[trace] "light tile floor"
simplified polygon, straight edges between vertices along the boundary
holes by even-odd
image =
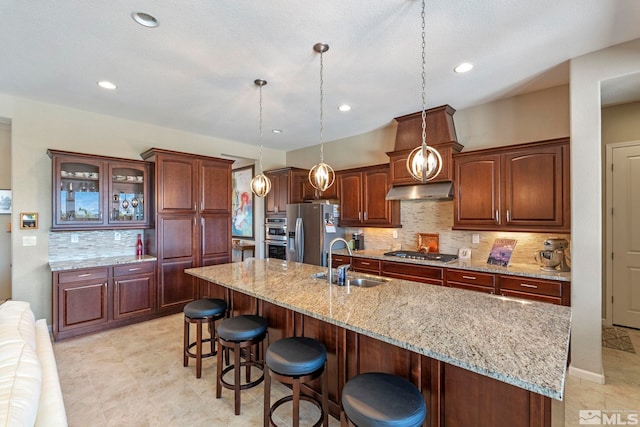
[[[206,426],[262,426],[263,384],[242,393],[242,416],[235,416],[233,412],[233,391],[224,389],[221,399],[215,399],[215,358],[204,359],[202,379],[195,379],[195,363],[192,359],[188,368],[182,367],[182,345],[183,315],[178,314],[147,322],[54,343],[54,349],[70,427],[185,426],[193,427]],[[603,355],[607,384],[601,385],[569,376],[567,380],[564,405],[566,426],[578,426],[578,411],[582,409],[595,410],[630,410],[640,413],[640,355],[604,348]],[[277,422],[282,426],[290,425],[290,403],[276,411]],[[309,404],[304,404],[302,426],[317,418],[317,410]],[[287,394],[287,388],[274,382],[272,402]],[[635,349],[640,352],[640,331],[629,330]],[[339,422],[330,416],[330,427],[339,427]]]

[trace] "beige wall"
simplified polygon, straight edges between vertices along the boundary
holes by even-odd
[[[0,301],[3,301],[11,297],[11,235],[8,230],[11,220],[11,215],[0,215]],[[0,120],[0,189],[11,189],[11,129],[9,124],[4,121]]]
[[[17,216],[13,216],[12,250],[14,259],[12,275],[12,289],[13,299],[29,301],[37,317],[46,317],[51,323],[51,274],[48,267],[48,232],[51,222],[51,161],[45,152],[48,148],[135,159],[139,159],[139,153],[151,147],[155,147],[219,157],[224,153],[240,157],[255,158],[257,154],[256,146],[212,138],[146,124],[0,94],[0,116],[12,120],[11,162],[13,189],[14,212],[39,212],[39,230],[19,230]],[[285,166],[285,152],[265,149],[263,153],[265,168]],[[37,245],[33,247],[22,247],[22,237],[33,234],[37,239]]]
[[[591,53],[571,60],[570,83],[571,133],[572,231],[572,304],[573,308],[572,333],[572,358],[570,372],[581,377],[603,382],[601,339],[602,283],[604,279],[602,265],[603,237],[602,153],[602,142],[600,86],[601,81],[640,72],[640,38],[636,40]]]

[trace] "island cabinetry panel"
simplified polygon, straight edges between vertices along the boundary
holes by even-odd
[[[381,275],[389,277],[437,285],[443,285],[443,269],[438,267],[426,266],[388,261],[382,261],[381,270]]]
[[[496,277],[494,274],[486,273],[482,273],[474,271],[463,270],[447,269],[446,274],[446,282],[447,286],[457,288],[495,294],[495,289]]]
[[[149,231],[146,240],[157,243],[152,249],[158,258],[157,293],[157,309],[165,314],[179,312],[185,304],[198,298],[204,284],[198,279],[183,273],[184,268],[203,266],[230,262],[231,256],[231,166],[233,161],[153,148],[141,154],[144,159],[155,162],[155,202],[156,228]]]
[[[149,226],[151,219],[148,200],[149,188],[150,164],[146,162],[62,151],[49,149],[48,153],[52,160],[52,230],[79,230],[102,229],[144,228]]]
[[[527,277],[499,275],[500,290],[500,294],[504,296],[515,297],[545,302],[554,304],[570,306],[570,284],[567,282],[533,279]]]
[[[90,268],[53,272],[53,308],[52,331],[56,340],[115,327],[148,319],[155,313],[155,263],[150,261],[113,266]]]
[[[385,199],[387,193],[391,186],[388,164],[355,169],[351,169],[337,172],[336,177],[338,184],[338,198],[340,205],[340,211],[339,226],[348,226],[395,227],[400,227],[400,201],[390,201]]]
[[[305,200],[312,200],[311,193],[315,190],[311,185],[305,186],[304,181],[307,177],[308,171],[303,169],[288,167],[263,172],[271,181],[272,186],[271,191],[264,197],[265,209],[265,214],[274,217],[286,217],[286,204],[302,203]]]
[[[547,231],[570,232],[569,152],[569,138],[558,139],[499,148],[461,153],[454,156],[455,182],[454,211],[454,229],[526,231]]]

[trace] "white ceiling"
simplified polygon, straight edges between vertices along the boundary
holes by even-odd
[[[257,77],[269,81],[264,88],[264,146],[285,150],[319,144],[319,82],[320,56],[311,49],[316,42],[327,42],[331,48],[324,56],[324,141],[329,141],[366,132],[387,125],[392,118],[420,110],[421,4],[419,0],[206,0],[139,0],[135,2],[124,0],[1,0],[0,5],[0,38],[3,42],[0,64],[0,92],[71,107],[258,145],[258,91],[253,82]],[[640,37],[640,0],[427,0],[427,109],[447,103],[458,110],[512,95],[568,83],[568,59]],[[129,15],[136,10],[156,16],[161,25],[153,30],[136,24]],[[452,68],[465,60],[475,64],[474,70],[466,74],[454,74]],[[96,81],[106,79],[119,85],[115,92],[97,88]],[[339,104],[348,103],[354,108],[346,114],[336,111]],[[269,131],[275,127],[285,131],[278,136]]]

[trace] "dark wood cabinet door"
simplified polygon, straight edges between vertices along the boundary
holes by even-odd
[[[201,266],[210,265],[229,262],[229,255],[231,251],[231,227],[229,215],[202,215],[200,220],[201,224],[200,231],[201,235],[200,239],[201,243],[201,247],[200,251],[201,257]]]
[[[362,176],[361,172],[338,172],[337,176],[340,205],[340,215],[339,226],[360,225],[362,220]]]
[[[364,225],[391,225],[391,215],[392,202],[385,199],[387,193],[390,187],[390,180],[388,167],[377,169],[363,171],[362,187],[363,195],[363,216],[362,221]]]
[[[199,175],[200,183],[199,187],[200,195],[200,206],[199,208],[201,213],[229,213],[231,204],[231,164],[225,161],[200,160]]]
[[[197,208],[197,170],[196,163],[191,157],[166,155],[157,155],[156,165],[157,171],[157,213],[195,213]]]
[[[495,227],[501,223],[500,213],[501,199],[500,187],[501,179],[501,156],[497,154],[479,154],[456,158],[455,163],[454,225],[454,227],[461,228],[465,226],[480,227],[486,226]]]
[[[533,226],[544,226],[557,227],[563,225],[563,158],[562,145],[541,147],[534,147],[504,154],[504,186],[505,192],[504,199],[505,217],[503,222],[508,226],[522,227]]]
[[[58,286],[58,293],[57,297],[59,306],[57,311],[58,319],[58,325],[57,332],[64,332],[76,329],[83,329],[100,325],[105,324],[109,321],[108,310],[108,279],[64,284]]]
[[[142,274],[144,275],[126,276],[118,278],[114,278],[114,290],[113,319],[117,320],[141,316],[153,313],[154,309],[155,283],[155,274]]]

